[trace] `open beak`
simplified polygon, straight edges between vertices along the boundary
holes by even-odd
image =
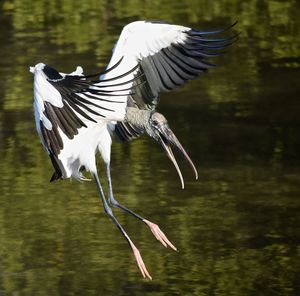
[[[170,145],[171,144],[178,148],[178,149],[189,163],[191,166],[195,174],[195,178],[198,179],[198,173],[191,159],[177,138],[170,128],[165,125],[159,129],[159,133],[158,133],[160,145],[161,144],[165,150],[168,157],[171,160],[175,167],[180,178],[182,189],[184,189],[184,182],[182,174],[176,160]]]

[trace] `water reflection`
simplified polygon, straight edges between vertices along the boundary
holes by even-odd
[[[0,294],[9,295],[63,294],[96,295],[294,295],[299,287],[297,276],[299,272],[299,173],[299,63],[299,4],[295,1],[230,1],[179,1],[87,1],[79,4],[72,1],[15,1],[1,1],[0,20],[2,31],[0,38],[0,98],[0,167],[1,171],[0,226]],[[219,67],[175,92],[164,96],[160,105],[161,110],[199,168],[199,182],[194,182],[189,166],[182,160],[180,164],[186,177],[186,190],[182,191],[176,173],[158,145],[145,137],[129,145],[114,144],[112,154],[112,173],[117,197],[131,208],[158,223],[181,252],[177,254],[163,248],[143,225],[120,212],[116,213],[120,221],[140,248],[148,268],[154,278],[152,282],[142,281],[126,243],[103,213],[94,183],[60,182],[48,184],[52,169],[35,132],[32,112],[32,79],[27,66],[44,61],[66,72],[71,71],[78,65],[83,65],[87,72],[96,72],[107,63],[113,43],[123,25],[133,20],[144,19],[163,19],[171,22],[206,28],[224,26],[239,20],[238,30],[242,33],[237,45],[224,57],[217,60]],[[100,171],[104,167],[99,159]]]

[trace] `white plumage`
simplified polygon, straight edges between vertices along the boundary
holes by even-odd
[[[60,73],[47,65],[40,63],[29,69],[34,75],[34,106],[37,131],[56,171],[51,180],[62,179],[73,177],[79,180],[86,180],[81,172],[82,168],[92,173],[96,180],[105,211],[117,226],[131,247],[139,267],[144,277],[151,278],[144,264],[139,252],[125,231],[116,219],[106,201],[97,172],[95,154],[98,149],[107,167],[107,174],[109,202],[114,206],[124,210],[148,225],[155,236],[163,245],[176,249],[166,237],[157,225],[143,218],[117,202],[113,196],[110,172],[111,134],[114,131],[121,141],[129,141],[145,132],[163,146],[168,156],[174,164],[183,184],[183,179],[170,146],[171,143],[179,148],[191,165],[197,178],[197,170],[182,146],[169,127],[164,116],[155,111],[157,106],[160,93],[164,91],[169,91],[191,79],[196,78],[198,74],[214,66],[205,59],[220,55],[219,50],[224,48],[235,40],[236,36],[228,38],[214,38],[214,35],[222,33],[226,30],[207,32],[198,31],[188,27],[155,22],[137,21],[124,27],[118,41],[115,46],[107,70],[101,74],[84,76],[81,66],[70,74]]]
[[[169,47],[172,43],[183,43],[186,39],[186,32],[192,29],[190,28],[176,25],[172,25],[161,23],[154,23],[143,21],[137,21],[129,24],[124,27],[118,40],[113,50],[113,55],[108,66],[109,67],[118,61],[120,57],[124,56],[124,61],[120,67],[124,67],[125,62],[131,60],[136,62],[141,59],[150,55],[153,55],[158,52],[163,48]]]

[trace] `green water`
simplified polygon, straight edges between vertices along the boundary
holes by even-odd
[[[0,2],[0,190],[0,295],[198,295],[299,295],[300,253],[300,132],[300,25],[300,1],[169,1],[102,1],[98,0],[78,1],[58,1],[5,0]],[[49,184],[53,169],[36,133],[33,115],[32,77],[28,68],[39,62],[45,62],[63,72],[72,72],[77,65],[82,65],[86,73],[97,72],[107,64],[113,44],[124,24],[139,19],[159,19],[203,29],[224,27],[239,20],[235,30],[241,32],[239,40],[224,57],[215,60],[219,67],[174,92],[162,96],[159,110],[166,115],[172,128],[193,159],[199,171],[199,180],[195,181],[188,165],[179,157],[187,188],[181,191],[177,174],[159,146],[146,136],[128,145],[114,143],[112,150],[112,173],[115,196],[129,207],[160,226],[179,250],[177,254],[159,244],[144,224],[116,210],[117,217],[139,248],[153,281],[143,280],[127,244],[111,221],[105,216],[94,182],[81,183],[67,180]],[[104,167],[99,158],[98,170],[103,177]]]

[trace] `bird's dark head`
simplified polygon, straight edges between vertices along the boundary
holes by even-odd
[[[184,156],[191,166],[195,174],[196,179],[198,178],[198,174],[196,169],[192,161],[183,147],[175,135],[172,131],[169,126],[166,118],[161,114],[155,111],[150,114],[149,121],[145,128],[147,133],[159,143],[164,149],[169,159],[171,160],[175,167],[181,180],[182,188],[184,188],[184,183],[182,175],[173,153],[171,147],[171,145],[175,146]]]
[[[169,129],[168,123],[167,120],[162,114],[155,111],[156,112],[151,112],[150,115],[148,124],[146,126],[146,132],[153,138],[157,141],[161,140],[160,139],[160,133],[162,133],[168,129]]]

